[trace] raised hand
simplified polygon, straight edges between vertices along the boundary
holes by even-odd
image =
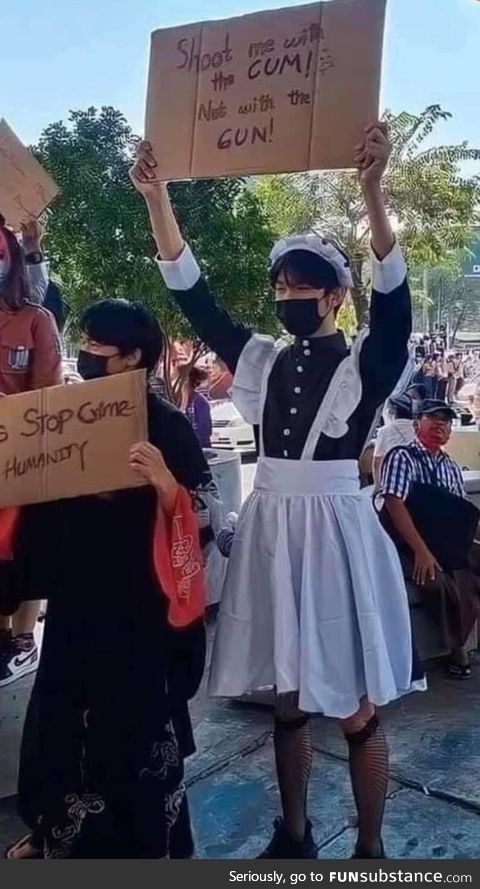
[[[157,163],[152,150],[151,144],[147,141],[143,141],[138,144],[136,161],[130,171],[130,177],[135,188],[143,197],[148,207],[153,234],[156,241],[160,257],[167,261],[174,261],[178,259],[184,248],[184,242],[169,197],[167,184],[157,178]]]
[[[354,162],[359,174],[359,179],[362,185],[379,184],[386,169],[391,152],[391,145],[388,136],[388,126],[384,123],[378,122],[366,128],[364,141],[356,147],[354,154]]]
[[[21,225],[22,244],[25,254],[30,254],[41,250],[42,241],[45,233],[45,229],[42,223],[38,219],[32,219]]]
[[[135,188],[145,197],[146,197],[165,186],[157,177],[156,169],[157,163],[153,153],[151,145],[148,141],[141,141],[137,147],[136,158],[135,162],[130,170],[130,178]]]

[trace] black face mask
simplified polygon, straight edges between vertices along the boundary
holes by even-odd
[[[107,366],[110,357],[95,354],[82,350],[78,354],[77,367],[79,375],[86,381],[103,377],[108,376]]]
[[[288,333],[298,337],[311,336],[317,332],[323,322],[318,313],[318,300],[313,298],[308,299],[287,300],[280,300],[276,302],[276,313],[278,318],[281,322]]]

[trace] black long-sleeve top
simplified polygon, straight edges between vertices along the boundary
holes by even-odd
[[[358,459],[371,429],[378,409],[392,392],[408,360],[408,343],[411,332],[411,302],[404,261],[399,248],[396,244],[389,255],[381,262],[373,257],[372,294],[369,331],[360,347],[357,371],[360,383],[359,396],[352,404],[351,391],[351,375],[345,377],[342,396],[336,408],[344,422],[345,434],[320,434],[313,458],[319,460]],[[350,353],[343,333],[338,332],[331,336],[296,339],[292,345],[281,351],[275,362],[269,379],[263,417],[263,443],[266,456],[287,459],[300,459],[309,431],[337,368]],[[252,331],[231,319],[218,305],[187,246],[181,257],[175,263],[160,263],[160,267],[172,295],[200,338],[223,360],[234,374],[247,356],[255,336]],[[264,354],[275,347],[273,341],[262,337]],[[244,416],[251,422],[256,422],[252,416]]]

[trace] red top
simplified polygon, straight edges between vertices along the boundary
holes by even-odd
[[[0,310],[0,393],[7,395],[17,394],[62,383],[61,364],[61,349],[59,335],[54,318],[48,311],[39,306],[30,303],[18,310],[10,310],[4,306]]]

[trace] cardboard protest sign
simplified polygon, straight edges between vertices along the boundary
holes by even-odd
[[[10,226],[16,231],[20,230],[20,225],[32,217],[38,218],[58,194],[59,189],[51,177],[42,167],[33,155],[21,142],[4,119],[0,119],[0,211]]]
[[[153,32],[152,39],[146,118],[146,138],[151,141],[158,163],[159,178],[165,180],[351,167],[354,147],[362,138],[365,126],[377,119],[386,0],[333,0],[329,2],[256,14],[228,20],[195,24]]]
[[[132,444],[147,439],[146,390],[145,371],[137,371],[132,373],[116,375],[85,383],[54,387],[0,399],[0,507],[34,503],[117,490],[141,485],[142,481],[129,467],[129,452]]]

